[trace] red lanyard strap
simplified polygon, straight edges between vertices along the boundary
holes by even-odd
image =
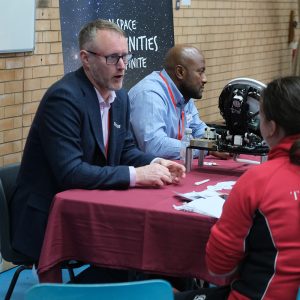
[[[172,100],[173,105],[176,112],[176,104],[174,95],[166,79],[162,74],[161,71],[159,74],[165,83],[167,87],[169,94]],[[182,110],[181,113],[181,127],[180,125],[180,121],[179,119],[178,128],[178,139],[181,140],[182,138],[183,129],[184,125],[184,110]]]
[[[110,110],[108,110],[108,117],[107,124],[108,132],[107,140],[106,144],[104,140],[105,146],[106,158],[108,158],[108,148],[109,144],[110,132]]]

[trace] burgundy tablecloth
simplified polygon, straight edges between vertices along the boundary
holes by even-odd
[[[138,188],[120,191],[86,190],[70,190],[57,194],[53,201],[38,268],[39,277],[41,282],[61,282],[60,263],[66,260],[76,260],[102,266],[140,270],[168,275],[178,276],[197,277],[211,282],[220,283],[220,281],[208,274],[204,261],[205,247],[210,231],[211,226],[216,222],[215,218],[193,213],[178,211],[173,208],[173,204],[181,204],[180,200],[176,198],[174,191],[183,193],[193,191],[202,191],[206,186],[222,181],[235,180],[250,166],[230,160],[225,161],[206,159],[206,161],[216,161],[219,165],[194,168],[178,186],[172,185],[158,189],[144,189]],[[194,185],[195,181],[200,181],[207,178],[211,179],[208,183],[198,186]]]

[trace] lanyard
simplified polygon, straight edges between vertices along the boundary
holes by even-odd
[[[105,144],[106,158],[108,158],[108,148],[109,144],[110,130],[110,108],[108,112],[107,129],[108,129],[107,136],[107,140]]]
[[[105,150],[106,158],[108,155],[108,148],[110,132],[110,107],[108,110],[106,114],[107,118],[107,121],[106,126],[103,122],[103,118],[105,114],[105,111],[106,107],[104,106],[102,106],[101,111],[102,130],[103,134],[103,139]]]
[[[183,132],[184,124],[184,110],[181,110],[181,122],[179,119],[178,128],[178,140],[181,140]],[[165,83],[167,87],[169,94],[172,100],[173,105],[176,112],[176,104],[174,95],[166,79],[162,74],[161,71],[159,74]],[[180,122],[181,124],[181,126],[180,127]]]

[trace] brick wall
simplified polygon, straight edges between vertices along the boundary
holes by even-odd
[[[297,0],[225,0],[217,1],[191,0],[191,7],[182,7],[178,10],[174,10],[175,43],[188,43],[196,46],[203,50],[206,60],[208,82],[202,100],[197,102],[201,117],[204,121],[209,122],[220,120],[218,109],[218,97],[222,89],[230,79],[237,77],[249,77],[266,82],[279,75],[286,75],[290,73],[291,51],[287,42],[288,38],[288,28],[290,11],[294,9],[297,14]],[[35,112],[41,98],[49,86],[63,75],[63,66],[59,12],[59,0],[38,0],[36,14],[36,33],[35,37],[36,45],[34,52],[11,54],[0,54],[0,166],[20,160],[25,141]],[[172,1],[175,9],[175,0]]]
[[[0,165],[5,165],[13,162],[20,161],[24,145],[32,120],[41,98],[49,86],[63,75],[63,64],[59,12],[59,0],[37,0],[35,31],[35,47],[34,52],[5,54],[0,54]]]
[[[265,83],[280,75],[289,75],[291,71],[291,50],[288,43],[288,35],[290,11],[294,10],[297,15],[298,0],[225,0],[213,1],[191,0],[191,7],[183,6],[178,10],[174,10],[175,43],[189,43],[199,47],[205,54],[208,81],[202,100],[197,102],[197,106],[200,111],[200,116],[207,122],[221,119],[218,108],[218,97],[222,89],[229,80],[238,77],[250,77]]]

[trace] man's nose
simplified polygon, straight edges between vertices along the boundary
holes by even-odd
[[[120,57],[117,64],[117,68],[120,69],[125,69],[126,67],[126,63],[125,65],[124,61],[122,57]]]

